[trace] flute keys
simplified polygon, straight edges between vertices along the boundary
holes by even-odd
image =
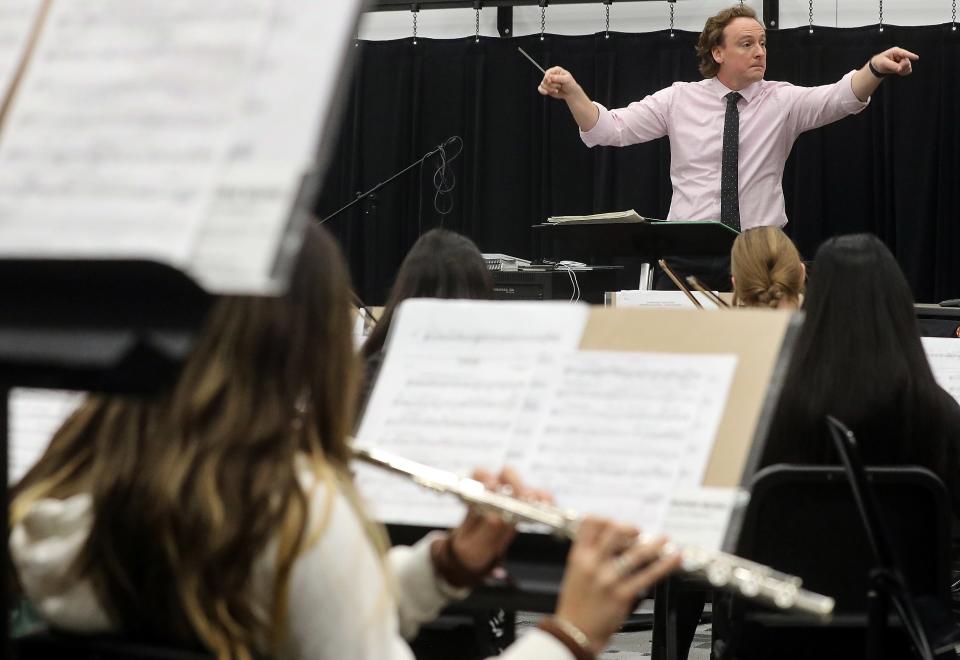
[[[715,587],[724,587],[730,583],[732,575],[732,568],[727,562],[721,561],[714,561],[707,566],[706,571],[707,580]]]
[[[789,609],[793,607],[797,600],[798,588],[796,584],[787,582],[782,582],[774,592],[774,604],[781,609]]]
[[[750,570],[739,569],[741,570],[735,570],[733,576],[737,583],[740,593],[747,598],[753,598],[760,594],[763,583],[763,577]]]
[[[697,548],[686,548],[681,552],[683,569],[688,572],[699,572],[705,570],[709,563],[710,559],[706,553]],[[679,551],[679,547],[669,542],[663,549],[663,554],[670,555]]]

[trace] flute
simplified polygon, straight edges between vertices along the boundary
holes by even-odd
[[[803,589],[801,578],[778,572],[771,568],[730,554],[668,543],[660,551],[664,555],[679,553],[682,559],[681,572],[716,588],[727,590],[750,600],[823,618],[832,614],[835,603],[833,598]],[[580,518],[575,512],[539,502],[528,502],[512,496],[509,492],[491,491],[478,481],[412,461],[375,448],[353,446],[353,456],[362,461],[407,477],[425,488],[454,495],[466,504],[478,510],[496,514],[508,523],[527,522],[547,526],[555,536],[572,540],[576,539]],[[641,536],[640,543],[652,540]]]

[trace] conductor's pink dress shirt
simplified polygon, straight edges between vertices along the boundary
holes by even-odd
[[[668,220],[717,220],[720,216],[720,184],[722,137],[726,103],[724,96],[731,91],[714,77],[697,82],[678,82],[624,108],[609,110],[599,104],[599,120],[591,130],[581,133],[582,140],[590,147],[598,145],[624,146],[669,136],[671,151],[670,171],[673,193]],[[782,176],[786,160],[796,139],[802,132],[822,126],[863,110],[870,101],[861,102],[852,91],[853,70],[836,83],[817,87],[799,87],[785,82],[759,81],[739,91],[743,97],[738,104],[740,119],[739,166],[739,198],[742,229],[766,225],[782,226],[787,223],[782,186]]]

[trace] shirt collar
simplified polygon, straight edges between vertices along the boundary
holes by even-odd
[[[764,81],[760,80],[739,91],[744,100],[749,104],[759,92],[762,84]],[[712,90],[720,99],[724,99],[725,96],[732,91],[728,88],[714,76],[709,81]]]

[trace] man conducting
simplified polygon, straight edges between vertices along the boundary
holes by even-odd
[[[667,220],[718,220],[738,231],[764,225],[784,226],[787,220],[782,189],[782,173],[793,144],[801,133],[861,111],[886,75],[909,75],[918,56],[897,46],[875,55],[859,70],[851,71],[834,84],[815,87],[799,87],[788,83],[763,80],[766,67],[766,33],[751,6],[735,5],[708,19],[698,41],[699,68],[705,79],[697,82],[678,82],[624,108],[610,110],[591,100],[569,72],[558,66],[547,70],[537,90],[543,95],[565,100],[580,130],[583,142],[591,147],[598,145],[625,146],[669,136],[673,195]],[[707,270],[725,270],[729,264],[706,265]],[[701,272],[715,282],[719,273]]]

